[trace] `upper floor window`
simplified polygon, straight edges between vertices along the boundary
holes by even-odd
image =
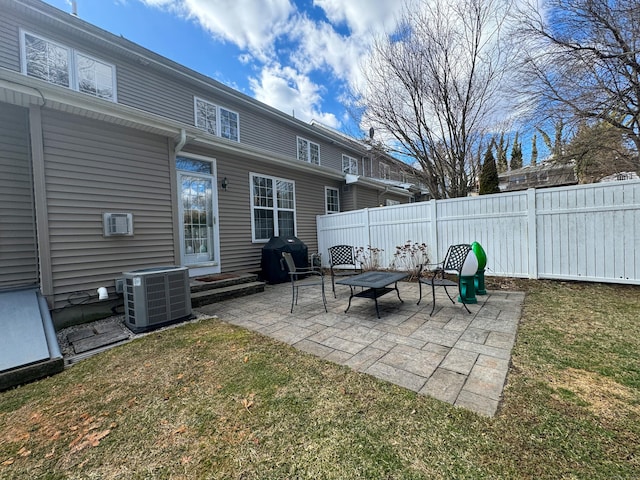
[[[194,97],[195,121],[195,126],[212,134],[235,141],[239,141],[239,117],[238,113],[216,105],[200,98]]]
[[[336,213],[340,212],[339,197],[339,192],[337,188],[325,187],[325,196],[326,212],[327,214]]]
[[[343,173],[358,175],[358,163],[357,159],[343,154],[342,157],[342,169]]]
[[[382,179],[390,179],[390,166],[384,163],[379,163],[379,178]]]
[[[267,241],[274,236],[295,236],[295,186],[293,181],[263,175],[251,174],[251,192],[252,226],[253,241]]]
[[[315,143],[300,137],[297,137],[297,156],[298,160],[300,160],[318,165],[320,164],[320,160],[319,145]]]
[[[21,37],[22,71],[26,75],[87,94],[116,102],[116,83],[115,66],[94,57],[22,30]]]

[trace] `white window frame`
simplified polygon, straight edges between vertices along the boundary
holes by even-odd
[[[337,188],[325,186],[325,213],[328,214],[340,213],[340,200],[339,189]],[[336,206],[337,210],[330,209],[330,204],[329,200],[330,200],[329,192],[335,192],[335,198],[337,203]]]
[[[342,173],[349,174],[358,175],[358,160],[355,158],[345,154],[342,154]]]
[[[280,211],[293,213],[293,224],[294,230],[293,235],[297,237],[297,219],[296,208],[295,181],[263,174],[250,172],[249,176],[251,215],[252,243],[267,243],[271,237],[267,238],[257,238],[256,234],[255,213],[256,210],[267,210],[273,212],[273,236],[280,236],[280,231],[278,213]],[[271,205],[258,205],[259,199],[255,198],[254,178],[260,178],[267,179],[272,181],[272,186]],[[293,207],[289,208],[278,204],[278,193],[277,182],[285,182],[291,186],[293,197],[292,201]]]
[[[20,41],[21,71],[24,75],[42,80],[46,82],[76,91],[87,95],[113,102],[117,102],[117,82],[116,69],[115,65],[80,50],[77,50],[32,32],[20,29]],[[27,35],[47,43],[58,48],[65,50],[67,54],[67,67],[66,65],[68,85],[61,83],[54,82],[49,79],[29,74],[27,57],[26,40]],[[98,86],[96,83],[96,93],[80,90],[79,60],[77,56],[81,56],[98,63],[111,70],[111,96],[104,96],[99,94]]]
[[[391,174],[391,170],[389,165],[385,163],[380,162],[379,165],[379,178],[382,179],[390,179]]]
[[[198,128],[211,134],[236,142],[240,142],[240,118],[239,113],[225,107],[222,107],[214,103],[200,97],[194,96],[194,125]],[[222,119],[225,113],[230,114],[235,116],[236,125],[235,126],[235,137],[226,134]],[[198,102],[202,102],[206,106],[207,112],[211,111],[213,115],[213,120],[209,119],[207,115],[205,118],[205,124],[199,124],[198,107]]]
[[[308,163],[319,165],[321,164],[320,157],[320,148],[319,144],[306,139],[302,137],[296,137],[296,148],[297,156],[298,160],[304,161]],[[317,152],[317,162],[312,161],[312,146],[316,148]],[[303,147],[301,150],[301,146]]]

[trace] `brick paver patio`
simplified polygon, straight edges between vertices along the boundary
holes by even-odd
[[[349,287],[336,286],[337,300],[331,295],[330,278],[326,278],[328,314],[324,312],[318,289],[301,289],[297,307],[290,313],[291,286],[287,283],[266,286],[265,292],[200,307],[198,311],[217,316],[222,320],[269,336],[329,361],[341,364],[417,392],[492,417],[497,411],[509,367],[511,351],[515,341],[524,296],[522,292],[488,291],[487,295],[477,296],[478,304],[468,306],[472,313],[468,315],[460,304],[451,305],[443,290],[437,293],[436,310],[430,318],[431,296],[426,296],[417,306],[418,288],[416,283],[400,282],[398,286],[403,303],[394,294],[379,298],[381,318],[377,319],[373,302],[366,299],[354,299],[348,314],[344,313],[349,297]]]

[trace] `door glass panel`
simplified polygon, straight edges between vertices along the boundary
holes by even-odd
[[[179,170],[187,171],[206,174],[212,174],[212,166],[211,162],[204,161],[198,160],[182,157],[176,157],[176,168]]]
[[[212,193],[213,182],[211,178],[181,174],[181,186],[182,206],[183,250],[187,264],[198,263],[213,260],[213,216]]]

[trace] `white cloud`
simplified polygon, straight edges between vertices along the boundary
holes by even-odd
[[[308,122],[314,119],[335,128],[339,127],[340,123],[334,114],[321,112],[322,94],[322,86],[314,83],[308,76],[301,74],[291,67],[284,67],[276,64],[263,68],[258,78],[250,78],[250,86],[256,99],[284,112],[293,115],[297,118]]]
[[[254,68],[261,72],[250,80],[250,88],[255,98],[290,114],[295,110],[296,117],[305,120],[315,119],[335,128],[340,127],[340,121],[334,114],[322,112],[323,98],[327,94],[339,100],[349,85],[355,85],[360,77],[360,61],[367,53],[373,34],[392,31],[404,2],[399,1],[341,0],[313,0],[313,4],[325,12],[326,20],[317,20],[309,17],[307,13],[296,9],[295,0],[139,0],[147,5],[165,10],[198,24],[216,39],[236,45],[241,51],[237,58],[240,64]],[[322,74],[333,87],[329,92],[310,79],[317,74]],[[343,28],[336,28],[346,24],[348,32]]]
[[[296,68],[303,72],[310,72],[314,70],[327,70],[341,80],[350,81],[358,69],[359,60],[366,51],[366,46],[358,38],[340,35],[331,25],[325,22],[316,22],[306,17],[299,17],[292,28],[290,38],[298,44],[299,48],[292,54],[291,59]]]
[[[233,43],[242,49],[246,49],[258,57],[265,59],[271,55],[276,38],[288,30],[288,22],[291,15],[295,12],[295,8],[289,0],[140,0],[147,5],[166,9],[175,12],[180,12],[181,16],[195,21],[216,38]]]
[[[385,32],[389,33],[395,28],[396,20],[402,10],[404,2],[400,1],[342,0],[314,0],[314,4],[324,10],[326,16],[333,23],[338,24],[345,23],[353,35],[359,36]]]

